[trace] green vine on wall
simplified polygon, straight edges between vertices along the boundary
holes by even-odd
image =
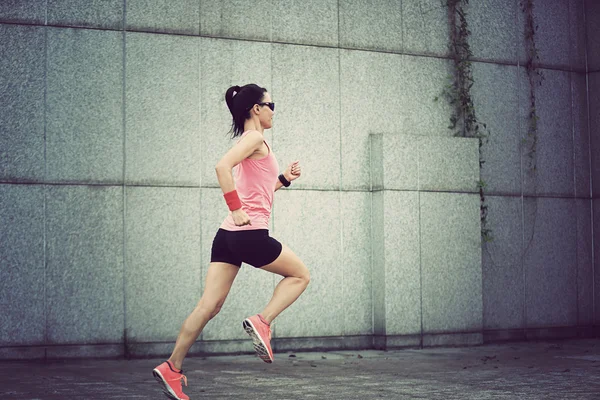
[[[529,157],[529,168],[536,172],[536,148],[538,136],[538,122],[539,118],[537,114],[536,104],[535,87],[536,84],[541,85],[544,78],[543,73],[536,67],[540,60],[535,41],[535,32],[539,29],[534,21],[533,0],[522,0],[520,4],[525,17],[525,44],[527,60],[525,65],[529,82],[530,98],[528,117],[527,137],[522,140],[523,144],[531,142],[527,153]]]
[[[477,118],[470,90],[474,83],[471,59],[473,55],[468,40],[471,33],[468,26],[465,7],[470,0],[447,0],[448,13],[450,32],[450,54],[453,60],[453,75],[449,75],[449,83],[444,87],[442,94],[449,102],[452,108],[449,129],[454,130],[454,136],[467,137],[475,137],[479,139],[479,167],[482,168],[485,161],[482,156],[482,148],[484,140],[489,140],[489,130],[485,123],[480,122]],[[485,194],[486,182],[480,179],[477,183],[479,189],[480,199],[481,234],[485,243],[493,240],[492,233],[487,220],[488,208],[485,202]]]

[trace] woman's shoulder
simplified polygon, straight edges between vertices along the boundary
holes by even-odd
[[[264,138],[262,133],[256,130],[249,130],[244,132],[243,132],[239,139],[238,139],[236,143],[239,143],[243,138],[248,137],[249,137],[258,144],[263,142]]]

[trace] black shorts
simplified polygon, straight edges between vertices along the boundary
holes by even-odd
[[[211,262],[224,262],[239,266],[244,262],[253,266],[259,268],[271,263],[281,254],[282,248],[282,244],[275,239],[269,236],[268,230],[264,229],[237,231],[229,231],[219,228],[214,238],[211,253]]]

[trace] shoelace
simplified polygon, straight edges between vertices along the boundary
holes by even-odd
[[[181,374],[180,373],[180,377],[168,380],[171,381],[180,381],[182,379],[184,380],[185,386],[188,386],[187,381],[187,377],[185,375]]]

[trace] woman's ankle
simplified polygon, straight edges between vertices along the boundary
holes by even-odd
[[[171,358],[170,357],[167,361],[171,364],[173,368],[175,368],[179,373],[182,369],[182,361],[177,361]]]

